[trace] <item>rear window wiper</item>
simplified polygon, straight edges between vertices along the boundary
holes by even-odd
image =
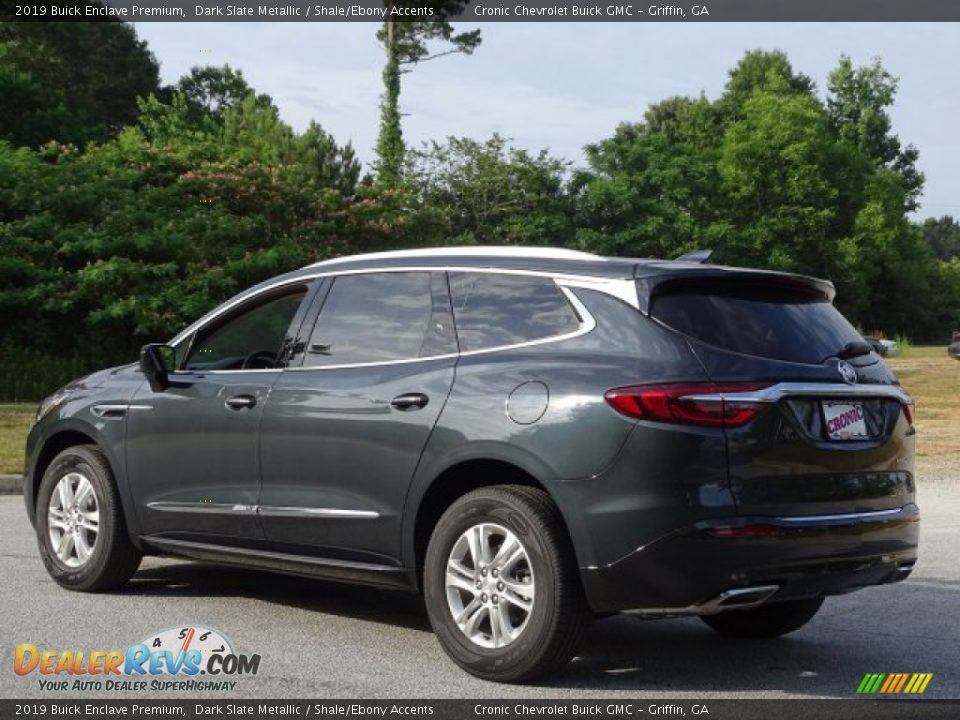
[[[847,359],[857,357],[868,354],[873,351],[873,347],[865,341],[853,341],[848,343],[834,355],[842,359]]]

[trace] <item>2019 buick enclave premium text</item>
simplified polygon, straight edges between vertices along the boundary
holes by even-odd
[[[44,400],[28,441],[25,500],[49,574],[65,588],[88,591],[113,589],[130,579],[144,554],[161,554],[422,592],[433,628],[452,660],[474,675],[498,681],[523,681],[567,663],[590,617],[618,612],[649,616],[697,615],[721,634],[769,638],[796,630],[813,617],[826,596],[900,580],[911,573],[917,550],[912,403],[885,363],[833,306],[834,286],[814,278],[690,262],[605,258],[561,249],[447,248],[357,256],[324,262],[266,281],[208,313],[165,345],[144,346],[139,363],[93,373]]]

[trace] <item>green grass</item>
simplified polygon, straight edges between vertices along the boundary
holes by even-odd
[[[898,336],[896,340],[898,347],[898,352],[897,357],[914,357],[914,352],[917,348],[912,344],[908,337],[904,336]]]
[[[30,428],[33,423],[36,411],[36,403],[28,404],[0,404],[0,474],[19,474],[23,472],[24,464],[24,454],[26,438]]]
[[[947,347],[943,346],[911,346],[907,355],[889,358],[888,362],[903,386],[915,401],[915,424],[917,428],[917,450],[919,456],[960,456],[960,414],[956,406],[960,393],[960,362],[948,356]]]

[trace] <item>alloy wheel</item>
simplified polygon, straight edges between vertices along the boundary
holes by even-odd
[[[52,548],[62,563],[73,568],[81,567],[89,561],[97,541],[100,524],[98,499],[94,488],[88,477],[79,472],[74,471],[66,474],[59,481],[50,497],[47,520],[49,537]]]
[[[456,624],[467,638],[477,645],[487,648],[501,648],[511,644],[521,635],[532,613],[535,597],[535,588],[533,570],[527,551],[513,532],[499,525],[491,523],[481,523],[468,528],[455,542],[448,557],[445,584],[448,607]]]

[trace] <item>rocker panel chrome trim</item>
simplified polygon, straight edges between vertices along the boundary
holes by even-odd
[[[317,508],[286,506],[260,506],[257,511],[259,515],[271,517],[299,517],[306,518],[325,517],[351,519],[375,519],[380,517],[380,513],[374,511],[352,510],[329,508]]]
[[[356,519],[374,519],[380,517],[379,513],[372,511],[339,509],[335,508],[318,508],[287,506],[264,506],[240,504],[195,502],[161,502],[148,502],[147,507],[152,510],[163,512],[197,513],[204,514],[241,514],[246,515],[257,514],[274,517],[333,518]]]

